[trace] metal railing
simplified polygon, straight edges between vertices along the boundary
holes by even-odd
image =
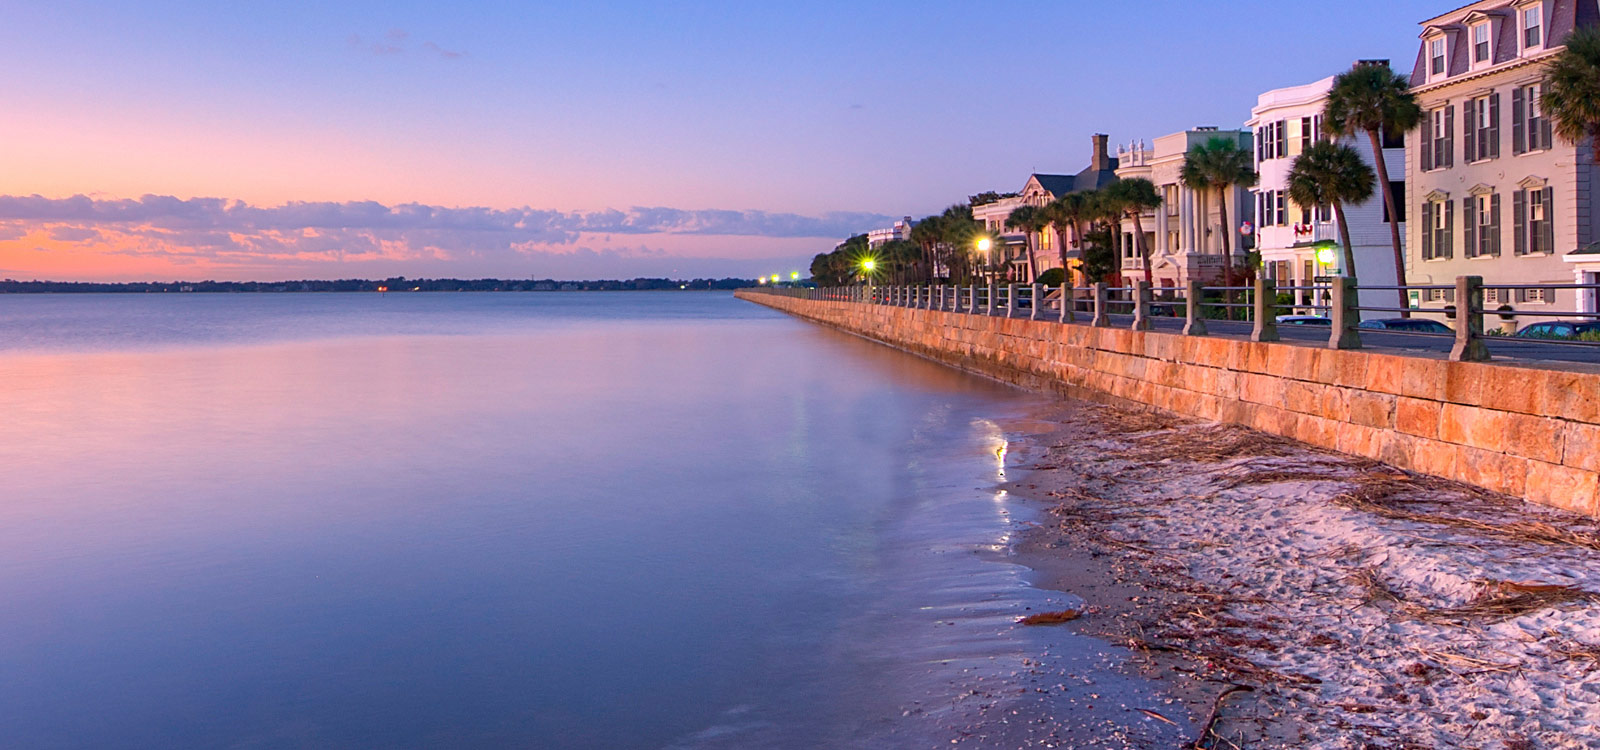
[[[1099,283],[1086,287],[1001,284],[891,286],[869,285],[831,288],[765,287],[753,291],[805,299],[852,302],[948,312],[1040,320],[1105,327],[1121,324],[1136,330],[1154,330],[1156,319],[1183,319],[1182,335],[1208,336],[1208,323],[1249,324],[1251,341],[1280,341],[1280,317],[1297,310],[1313,310],[1318,316],[1297,316],[1299,321],[1329,326],[1327,347],[1337,349],[1361,349],[1364,333],[1452,342],[1449,358],[1459,361],[1480,361],[1490,359],[1489,342],[1545,343],[1600,348],[1600,334],[1592,339],[1543,337],[1523,331],[1485,332],[1485,319],[1492,314],[1507,322],[1526,317],[1600,322],[1600,311],[1511,308],[1485,309],[1484,291],[1510,292],[1514,297],[1525,297],[1528,290],[1575,291],[1600,300],[1600,284],[1485,285],[1481,277],[1463,275],[1452,285],[1360,286],[1355,278],[1335,277],[1326,285],[1277,287],[1272,281],[1258,278],[1252,286],[1206,286],[1194,281],[1183,287],[1156,287],[1143,280],[1122,288]],[[1440,308],[1363,304],[1399,292],[1425,299],[1437,292],[1455,304]],[[1441,323],[1431,331],[1413,323],[1361,324],[1365,312]],[[1299,292],[1312,292],[1313,304],[1304,304]],[[1290,301],[1281,300],[1280,293],[1293,295]]]

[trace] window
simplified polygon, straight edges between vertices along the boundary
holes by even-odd
[[[1313,141],[1321,141],[1327,139],[1323,129],[1323,119],[1321,114],[1317,114],[1312,117]]]
[[[1429,41],[1430,71],[1431,76],[1443,76],[1446,72],[1446,41],[1443,37]]]
[[[1470,162],[1486,160],[1499,157],[1499,94],[1492,94],[1465,101],[1463,106],[1465,126],[1463,134],[1465,139],[1464,158]]]
[[[1542,6],[1535,5],[1522,11],[1523,27],[1523,44],[1525,49],[1532,49],[1540,46],[1543,42],[1542,29]]]
[[[1421,235],[1422,241],[1422,256],[1424,260],[1447,259],[1453,257],[1453,239],[1451,230],[1454,202],[1447,200],[1430,200],[1422,204],[1423,218]]]
[[[1396,224],[1406,222],[1407,209],[1405,181],[1390,180],[1390,187],[1398,215]],[[1390,222],[1389,213],[1387,203],[1380,200],[1383,204],[1382,213],[1382,219],[1385,224]]]
[[[1425,171],[1453,167],[1454,108],[1448,105],[1426,112],[1422,133],[1420,153],[1421,169]]]
[[[1518,190],[1513,195],[1514,231],[1514,254],[1519,255],[1547,254],[1553,252],[1554,243],[1552,213],[1553,209],[1553,188],[1545,188]]]
[[[1257,194],[1259,198],[1258,211],[1261,226],[1287,226],[1288,214],[1285,204],[1285,193],[1281,191],[1263,191]]]
[[[1303,117],[1300,121],[1300,136],[1299,141],[1300,153],[1305,153],[1310,147],[1314,139],[1313,118],[1309,117]]]
[[[1483,289],[1484,299],[1485,305],[1494,305],[1503,304],[1509,301],[1508,290],[1494,289]]]
[[[1453,290],[1441,289],[1428,289],[1428,301],[1433,302],[1448,302],[1446,293]]]
[[[1472,27],[1473,52],[1473,60],[1475,64],[1490,62],[1490,24],[1486,22]]]
[[[1535,253],[1553,253],[1553,224],[1550,214],[1552,189],[1546,188],[1539,191],[1534,191],[1529,194],[1530,202],[1529,223],[1531,251]]]
[[[1526,303],[1545,304],[1549,301],[1546,288],[1530,288],[1521,291]]]
[[[1551,122],[1543,115],[1541,86],[1536,84],[1513,88],[1513,152],[1518,154],[1551,149],[1553,141]]]
[[[1467,197],[1464,201],[1465,254],[1467,258],[1482,257],[1497,257],[1500,253],[1500,200],[1498,194],[1484,194]]]

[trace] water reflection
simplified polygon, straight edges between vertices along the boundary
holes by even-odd
[[[806,747],[851,730],[912,691],[947,688],[911,674],[927,663],[993,656],[994,642],[952,641],[927,622],[904,619],[932,600],[942,614],[974,596],[949,584],[1021,587],[1012,571],[974,584],[970,554],[927,559],[924,551],[992,545],[1006,526],[1006,498],[984,502],[1005,461],[1004,434],[979,418],[1026,402],[1014,391],[848,337],[739,307],[718,315],[569,315],[558,327],[516,318],[489,325],[490,334],[406,330],[316,318],[306,339],[282,338],[285,322],[206,299],[203,331],[183,340],[183,316],[151,313],[172,328],[155,344],[40,346],[0,357],[0,473],[8,487],[0,512],[0,665],[0,735],[13,747],[506,747],[659,747],[671,744]],[[441,311],[452,327],[489,312]],[[138,327],[139,307],[119,307],[129,329]],[[108,313],[91,309],[80,316],[103,326]]]

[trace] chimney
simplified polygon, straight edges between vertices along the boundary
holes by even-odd
[[[1110,169],[1110,160],[1108,150],[1108,144],[1109,136],[1105,134],[1094,134],[1092,138],[1093,150],[1090,168],[1093,171],[1104,171]]]

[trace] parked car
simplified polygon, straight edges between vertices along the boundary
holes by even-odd
[[[1308,315],[1281,315],[1276,317],[1276,322],[1280,325],[1315,326],[1331,326],[1332,322],[1330,318],[1322,316]]]
[[[1593,334],[1600,337],[1600,321],[1550,321],[1528,325],[1516,332],[1515,336],[1526,338],[1557,339],[1577,339],[1586,334]]]
[[[1375,329],[1422,333],[1453,334],[1453,329],[1435,320],[1418,318],[1393,318],[1391,319],[1379,319],[1362,321],[1358,326],[1363,329]]]

